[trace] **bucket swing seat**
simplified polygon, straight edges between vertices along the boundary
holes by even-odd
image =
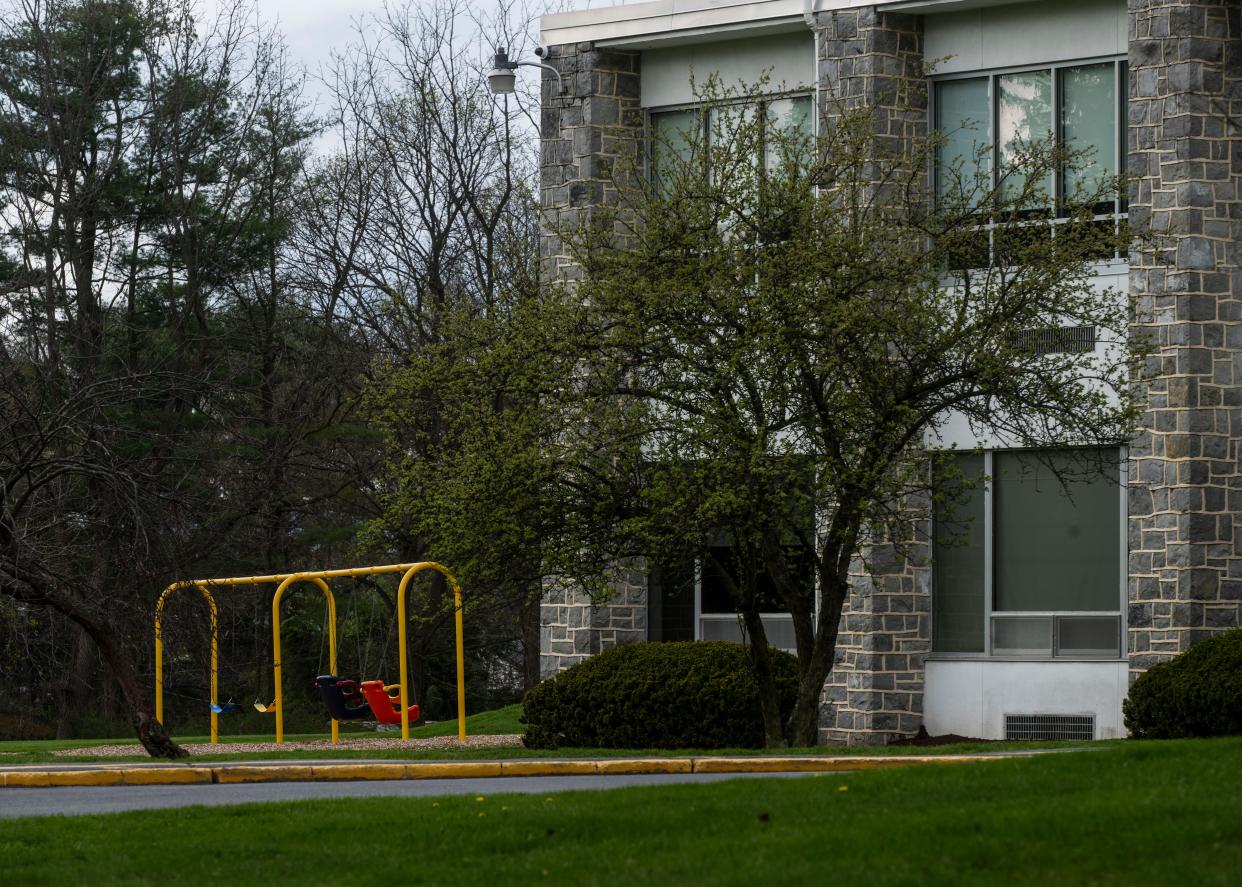
[[[315,678],[316,685],[331,716],[338,721],[358,719],[372,716],[371,707],[358,695],[358,685],[355,680],[341,679],[334,675],[320,675]]]
[[[387,724],[401,724],[401,718],[400,697],[389,695],[389,691],[398,690],[400,685],[384,685],[380,680],[364,681],[361,685],[361,691],[377,721]],[[408,707],[408,720],[412,723],[418,720],[421,714],[420,708],[416,703]]]

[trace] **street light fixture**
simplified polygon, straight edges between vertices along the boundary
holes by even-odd
[[[552,71],[557,76],[558,94],[564,95],[564,84],[560,72],[553,66],[539,62],[509,61],[506,47],[498,47],[494,56],[494,68],[487,74],[490,89],[493,94],[499,95],[510,94],[515,91],[516,69],[521,66],[536,67]],[[542,46],[536,50],[536,55],[541,56],[547,51]]]

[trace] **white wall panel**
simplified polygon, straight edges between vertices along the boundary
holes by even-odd
[[[930,735],[954,734],[981,739],[1003,739],[1005,714],[1095,715],[1097,739],[1120,738],[1126,735],[1120,707],[1128,691],[1128,663],[1124,661],[1090,662],[1014,662],[990,660],[933,660],[925,662],[924,723]]]
[[[951,13],[925,15],[925,58],[936,61],[935,74],[953,73],[1126,54],[1128,25],[1126,0],[1045,0],[1035,3],[1023,3]]]
[[[774,91],[780,88],[797,89],[812,86],[814,79],[814,45],[809,31],[647,50],[643,52],[641,62],[641,100],[644,107],[656,107],[694,102],[690,83],[691,71],[700,82],[713,73],[718,73],[726,84],[755,83],[768,71]]]

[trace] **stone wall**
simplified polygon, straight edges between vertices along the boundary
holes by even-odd
[[[610,647],[647,640],[647,585],[645,564],[640,561],[628,565],[624,574],[615,581],[613,595],[606,604],[596,606],[588,596],[573,586],[554,582],[547,585],[541,607],[541,678],[546,678]]]
[[[834,667],[824,688],[820,717],[820,739],[827,744],[876,745],[916,733],[922,723],[923,661],[930,648],[930,548],[924,529],[917,538],[900,545],[881,540],[867,547],[867,565],[858,562],[854,571],[854,590],[843,611]],[[914,16],[861,8],[819,14],[817,31],[822,125],[828,126],[848,108],[862,106],[874,109],[874,150],[876,157],[909,155],[909,145],[928,131],[927,98],[923,65],[921,18]]]
[[[586,43],[551,47],[546,61],[560,72],[567,92],[558,94],[556,75],[545,71],[542,84],[540,192],[544,221],[540,247],[545,273],[549,278],[573,280],[577,271],[559,232],[589,220],[592,208],[616,203],[618,185],[640,168],[644,116],[639,105],[639,53],[599,49]],[[624,564],[612,598],[597,607],[583,591],[561,583],[548,584],[541,606],[541,675],[547,677],[611,646],[647,639],[647,590],[644,564]]]
[[[592,207],[617,203],[617,185],[640,169],[643,143],[643,116],[639,101],[639,53],[597,49],[588,43],[550,47],[546,62],[560,71],[567,93],[558,96],[556,76],[545,70],[542,82],[540,192],[544,221],[540,247],[546,273],[550,278],[571,279],[578,273],[558,232],[573,228],[590,217]]]
[[[925,656],[930,650],[931,572],[929,568],[930,544],[925,537],[898,545],[886,541],[868,547],[869,564],[855,563],[853,581],[854,589],[843,610],[835,662],[821,698],[820,737],[825,744],[882,745],[894,739],[916,734],[921,724]]]
[[[1129,648],[1132,673],[1169,658],[1203,637],[1240,624],[1242,597],[1242,472],[1242,308],[1239,302],[1240,269],[1242,148],[1238,135],[1242,114],[1242,7],[1234,0],[1130,0],[1129,169],[1132,176],[1129,213],[1138,230],[1148,229],[1152,238],[1131,252],[1130,284],[1137,301],[1136,334],[1149,336],[1154,348],[1140,392],[1147,405],[1141,432],[1132,440],[1129,497]]]

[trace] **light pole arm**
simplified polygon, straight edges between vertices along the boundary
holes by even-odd
[[[561,73],[553,66],[544,63],[523,61],[521,62],[511,63],[514,67],[521,66],[527,66],[540,68],[551,71],[556,75],[558,86],[558,95],[565,95],[565,89]]]

